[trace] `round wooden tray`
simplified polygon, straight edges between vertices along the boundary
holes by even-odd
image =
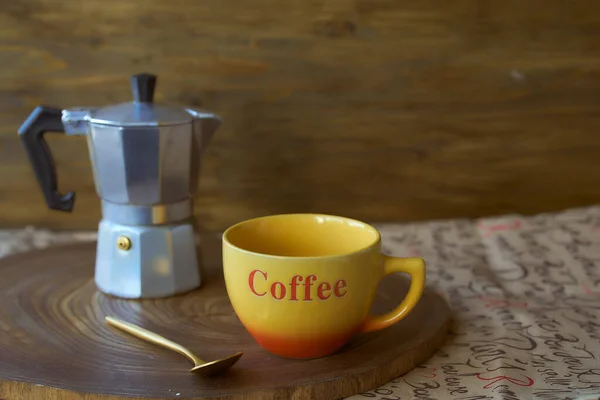
[[[449,324],[450,311],[446,301],[429,289],[409,316],[391,328],[379,332],[355,336],[350,344],[332,356],[310,360],[283,359],[266,352],[247,333],[235,315],[227,297],[221,271],[221,248],[219,237],[203,242],[205,281],[199,290],[167,299],[135,301],[113,298],[98,292],[93,281],[95,243],[79,244],[14,255],[0,260],[0,398],[8,400],[41,399],[99,399],[108,400],[130,398],[154,399],[158,398],[297,399],[338,399],[375,388],[410,370],[427,359],[443,341]],[[104,315],[112,315],[147,328],[184,345],[204,359],[218,358],[242,350],[244,356],[226,375],[206,379],[189,372],[191,363],[181,355],[145,342],[104,324]],[[372,311],[381,312],[390,310],[405,296],[409,280],[398,274],[383,280]]]

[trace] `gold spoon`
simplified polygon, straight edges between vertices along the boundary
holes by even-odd
[[[167,339],[157,334],[135,325],[106,315],[105,320],[108,324],[120,329],[132,335],[149,342],[166,348],[179,353],[187,357],[194,363],[194,367],[189,371],[199,373],[203,375],[215,375],[224,372],[234,365],[244,353],[239,352],[224,358],[208,362],[205,362],[190,351],[182,346]]]

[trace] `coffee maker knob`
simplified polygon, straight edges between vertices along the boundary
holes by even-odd
[[[131,83],[134,101],[138,103],[142,102],[149,103],[153,102],[155,88],[156,86],[156,81],[157,77],[154,75],[146,73],[142,73],[131,76]]]

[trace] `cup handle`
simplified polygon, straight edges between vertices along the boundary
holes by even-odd
[[[380,330],[388,327],[403,319],[416,305],[420,299],[424,290],[426,274],[426,266],[424,260],[420,258],[402,258],[389,256],[382,254],[384,266],[384,273],[382,278],[393,273],[401,272],[408,273],[411,278],[411,282],[408,293],[401,303],[393,310],[385,314],[374,316],[368,316],[361,326],[360,332],[366,333]]]

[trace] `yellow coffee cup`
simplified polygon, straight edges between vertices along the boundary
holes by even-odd
[[[255,218],[233,225],[223,233],[223,264],[226,287],[230,301],[239,319],[258,344],[271,353],[287,358],[314,358],[329,355],[341,349],[355,334],[383,329],[401,320],[415,307],[423,292],[426,275],[425,262],[419,258],[402,258],[385,255],[381,252],[381,240],[379,232],[368,224],[345,217],[317,214],[285,214]],[[387,275],[397,272],[409,273],[411,280],[410,288],[404,300],[391,312],[375,316],[369,314],[380,280]]]

